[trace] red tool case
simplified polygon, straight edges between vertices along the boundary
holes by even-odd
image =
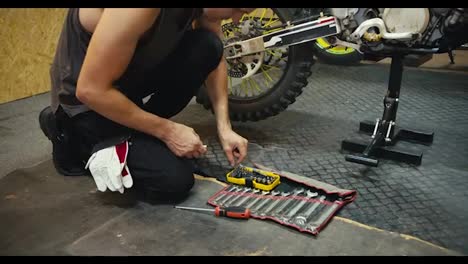
[[[215,206],[224,206],[222,203],[223,199],[231,200],[241,201],[252,201],[257,200],[257,204],[251,208],[254,209],[259,203],[260,209],[251,211],[251,217],[264,220],[271,220],[285,226],[289,226],[302,232],[308,233],[316,235],[328,224],[338,211],[356,199],[357,195],[357,191],[344,189],[303,176],[288,172],[278,171],[258,164],[254,164],[259,169],[273,172],[281,176],[281,183],[271,192],[267,194],[258,192],[256,193],[250,193],[245,190],[246,186],[240,186],[233,190],[233,185],[228,185],[216,193],[208,199],[208,204]],[[283,206],[284,213],[273,213],[280,208],[267,212],[268,203],[271,205]],[[300,216],[302,208],[304,208],[303,213],[309,210],[313,212],[317,209],[317,213],[308,215]],[[287,196],[280,195],[292,192],[298,193],[294,190],[304,190],[301,195],[293,193]],[[266,204],[261,207],[261,203]],[[312,197],[313,193],[317,196]],[[291,219],[286,218],[290,215]],[[305,195],[306,191],[309,196]],[[260,211],[263,207],[264,211]]]

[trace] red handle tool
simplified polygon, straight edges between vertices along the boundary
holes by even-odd
[[[207,211],[214,212],[216,216],[220,217],[224,217],[242,219],[246,219],[250,218],[250,209],[242,207],[217,207],[214,209],[197,208],[191,207],[187,207],[175,206],[175,208],[187,210],[203,211]]]

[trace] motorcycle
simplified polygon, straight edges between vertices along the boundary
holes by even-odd
[[[452,52],[468,42],[468,9],[460,8],[278,8],[258,9],[243,17],[238,25],[228,21],[223,22],[225,50],[225,58],[228,64],[229,105],[230,116],[233,121],[258,121],[277,115],[288,108],[302,92],[311,76],[315,58],[320,56],[315,43],[321,40],[332,48],[344,47],[358,54],[360,58],[376,61],[399,54],[403,56],[419,55],[424,56],[439,53],[448,53],[453,59]],[[204,87],[199,90],[196,101],[210,111],[211,105]]]

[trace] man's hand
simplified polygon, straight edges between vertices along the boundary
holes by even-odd
[[[172,122],[171,127],[168,134],[164,138],[163,140],[171,151],[178,157],[197,158],[205,154],[207,150],[205,144],[204,146],[198,134],[194,130],[194,129],[184,125]]]
[[[231,166],[235,166],[243,161],[247,154],[247,149],[248,143],[247,139],[243,138],[232,130],[228,129],[219,133],[219,136],[221,144],[229,161]]]

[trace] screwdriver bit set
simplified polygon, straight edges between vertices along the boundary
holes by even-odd
[[[280,184],[280,175],[273,173],[273,172],[261,170],[246,166],[240,165],[234,169],[227,174],[226,177],[227,181],[234,184],[248,187],[264,191],[270,191]]]

